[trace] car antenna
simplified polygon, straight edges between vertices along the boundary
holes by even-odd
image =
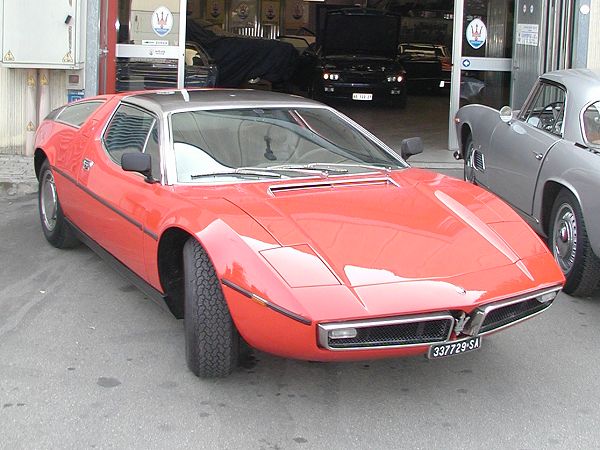
[[[189,102],[190,98],[187,89],[183,88],[185,89],[181,89],[181,93],[183,98],[186,103]]]

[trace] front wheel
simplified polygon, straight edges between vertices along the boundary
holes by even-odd
[[[70,248],[76,246],[79,242],[69,224],[64,217],[58,196],[53,173],[50,167],[48,160],[45,160],[40,168],[38,198],[38,206],[41,225],[45,237],[50,244],[57,248]]]
[[[551,214],[551,227],[549,235],[549,245],[557,262],[562,270],[566,278],[566,282],[563,289],[566,293],[578,296],[589,296],[597,286],[600,272],[600,260],[594,253],[590,245],[581,208],[576,198],[570,191],[562,189],[554,202]]]
[[[239,346],[240,338],[232,319],[219,282],[212,264],[206,252],[197,240],[190,238],[185,244],[183,253],[185,288],[184,321],[187,364],[190,370],[199,377],[224,377],[230,374],[238,364]]]

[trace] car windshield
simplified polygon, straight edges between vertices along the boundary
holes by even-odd
[[[276,178],[306,176],[324,176],[382,171],[406,166],[406,164],[354,128],[350,123],[329,109],[319,108],[254,108],[250,109],[200,110],[172,113],[171,121],[178,182],[209,182],[218,177],[220,182],[225,178]]]

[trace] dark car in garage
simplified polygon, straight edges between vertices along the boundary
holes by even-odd
[[[318,61],[315,68],[311,91],[313,97],[323,100],[338,98],[356,101],[383,101],[402,108],[406,106],[406,74],[397,54],[400,17],[395,15],[375,10],[351,8],[328,12],[322,34],[319,38]]]

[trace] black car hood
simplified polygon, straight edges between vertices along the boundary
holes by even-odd
[[[322,59],[323,66],[327,69],[331,69],[357,71],[363,71],[367,72],[378,71],[397,70],[401,67],[399,63],[395,58],[348,55],[333,55],[331,56],[327,56]]]
[[[397,55],[399,24],[399,17],[387,15],[359,14],[343,14],[331,13],[327,15],[322,42],[322,52],[323,56],[336,55],[366,55],[393,58]]]

